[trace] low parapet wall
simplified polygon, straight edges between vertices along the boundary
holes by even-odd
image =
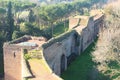
[[[58,36],[51,39],[41,46],[44,48],[46,48],[57,42],[60,42],[68,37],[72,34],[76,34],[78,33],[74,30],[69,30],[71,31],[68,31]]]

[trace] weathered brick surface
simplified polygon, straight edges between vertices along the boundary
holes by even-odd
[[[21,80],[21,48],[12,46],[8,47],[10,46],[8,45],[4,47],[4,66],[5,80]]]
[[[65,55],[65,65],[64,66],[66,70],[67,68],[67,58],[73,53],[77,52],[79,55],[79,51],[77,50],[76,49],[75,43],[76,43],[74,38],[74,34],[73,34],[69,36],[64,39],[60,42],[55,43],[51,45],[43,50],[45,58],[47,62],[53,71],[54,72],[58,75],[62,74],[61,73],[61,59],[62,55]],[[78,45],[77,47],[79,47]]]
[[[78,25],[79,21],[79,19],[77,18],[70,18],[69,21],[69,29],[71,29]]]
[[[4,70],[5,76],[4,74],[5,80],[21,80],[22,76],[22,71],[21,73],[22,69],[22,61],[21,63],[22,56],[23,52],[22,54],[22,49],[26,49],[29,50],[34,49],[34,47],[30,47],[20,46],[12,44],[4,44],[4,51],[3,49],[4,53]]]

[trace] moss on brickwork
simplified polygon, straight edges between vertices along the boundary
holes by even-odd
[[[33,50],[31,51],[30,51],[26,53],[25,51],[24,56],[24,57],[26,60],[33,59],[33,58],[36,59],[42,59],[42,55],[41,50]]]

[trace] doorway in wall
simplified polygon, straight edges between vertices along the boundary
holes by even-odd
[[[79,53],[78,54],[79,50],[78,52],[79,41],[78,36],[77,34],[74,34],[72,40],[71,53],[75,53],[73,54],[78,55]]]

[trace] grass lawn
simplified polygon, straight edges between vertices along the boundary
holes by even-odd
[[[91,80],[89,79],[88,78],[89,74],[90,75],[91,68],[92,70],[94,63],[92,60],[91,54],[90,54],[94,49],[95,43],[92,43],[83,53],[82,52],[80,56],[76,58],[76,60],[72,62],[66,71],[64,72],[63,73],[61,76],[64,80]]]
[[[64,27],[64,23],[58,24],[53,30],[53,36],[55,37],[63,33],[68,30],[68,21],[65,25]]]

